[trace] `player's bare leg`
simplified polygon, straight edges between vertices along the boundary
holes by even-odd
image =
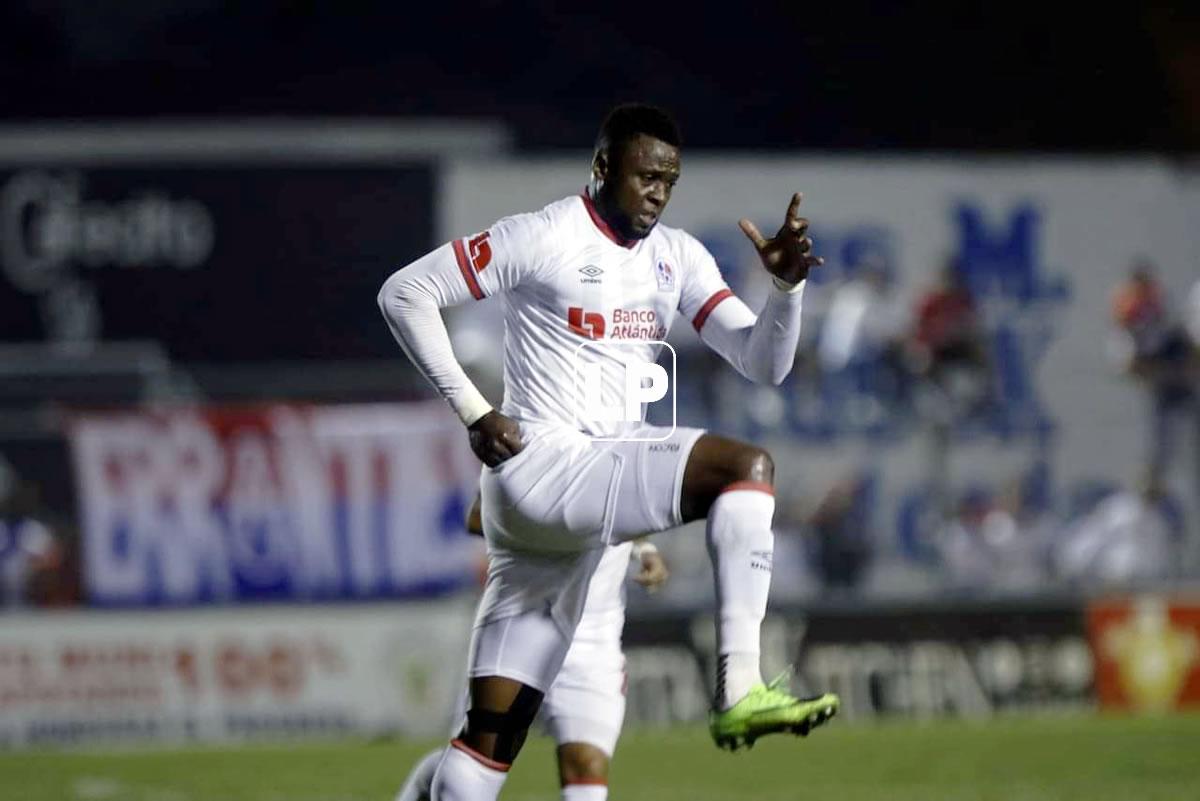
[[[458,738],[452,742],[438,768],[432,787],[434,801],[473,801],[497,797],[508,770],[523,745],[543,697],[541,692],[510,678],[489,676],[472,678],[470,682],[470,708],[467,713],[467,722]]]
[[[707,518],[707,544],[713,565],[717,602],[717,634],[718,662],[713,716],[709,727],[719,745],[735,748],[741,743],[752,744],[756,736],[781,730],[803,734],[836,713],[838,702],[833,695],[804,700],[792,698],[780,684],[763,685],[760,669],[760,626],[766,612],[773,558],[774,466],[769,454],[761,448],[707,433],[695,443],[685,468],[680,511],[685,522]]]
[[[692,449],[685,469],[681,501],[681,512],[685,523],[707,517],[712,505],[730,485],[739,482],[753,482],[765,485],[773,490],[774,464],[768,452],[753,445],[711,434],[705,434],[698,439]]]
[[[604,751],[594,745],[581,742],[571,742],[559,746],[557,750],[560,780],[562,791],[562,801],[606,801],[608,793],[608,777],[609,757]]]

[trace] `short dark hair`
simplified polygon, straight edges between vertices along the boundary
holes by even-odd
[[[601,126],[595,142],[595,153],[607,148],[610,163],[614,165],[619,163],[624,148],[629,141],[638,134],[644,134],[655,138],[675,147],[681,147],[682,141],[678,126],[674,119],[667,111],[655,106],[639,103],[628,103],[619,105],[612,109],[605,118]]]

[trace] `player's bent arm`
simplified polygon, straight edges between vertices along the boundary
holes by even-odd
[[[756,316],[739,298],[731,295],[718,303],[704,320],[699,332],[702,340],[747,378],[758,383],[780,385],[792,369],[801,331],[801,308],[805,281],[793,287],[775,281],[761,312]]]
[[[406,355],[456,412],[468,427],[493,409],[482,395],[455,358],[440,309],[464,302],[472,297],[471,291],[464,281],[451,245],[446,244],[396,272],[384,283],[377,300],[390,329]]]

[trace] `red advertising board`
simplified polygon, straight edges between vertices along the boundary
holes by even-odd
[[[1096,691],[1100,704],[1107,708],[1158,712],[1188,708],[1200,708],[1200,598],[1142,596],[1134,598],[1113,599],[1092,604],[1088,612],[1088,629],[1096,666]]]

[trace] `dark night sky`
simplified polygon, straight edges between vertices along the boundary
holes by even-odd
[[[0,119],[231,114],[431,115],[499,119],[514,127],[521,147],[577,147],[588,143],[604,110],[614,102],[636,98],[659,102],[677,111],[689,145],[824,149],[1197,150],[1196,12],[1144,10],[1142,4],[1120,2],[1088,17],[1047,2],[1024,10],[1011,4],[959,3],[953,11],[901,10],[897,3],[731,3],[674,7],[669,4],[610,2],[601,9],[581,13],[555,2],[412,5],[369,1],[335,7],[318,3],[127,0],[116,5],[73,0],[11,0],[0,9],[0,80],[5,96]]]

